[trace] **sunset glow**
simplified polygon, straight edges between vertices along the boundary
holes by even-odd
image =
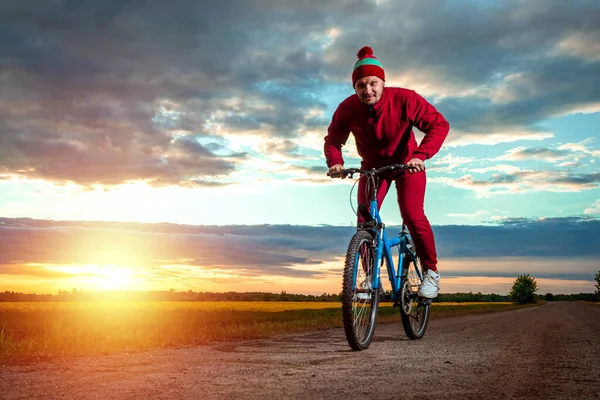
[[[137,282],[133,279],[132,271],[116,265],[94,265],[92,266],[87,266],[88,271],[98,276],[92,279],[92,283],[96,285],[96,290],[103,291],[110,290],[108,291],[121,290],[137,290],[144,289],[139,287]]]

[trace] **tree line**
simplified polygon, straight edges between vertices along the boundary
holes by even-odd
[[[86,292],[75,289],[69,291],[59,289],[58,294],[29,294],[11,291],[0,292],[0,302],[27,302],[86,301],[204,301],[277,301],[308,302],[331,302],[340,301],[340,295],[324,293],[320,295],[302,294],[291,294],[284,291],[279,293],[259,292],[195,292],[191,290],[185,291],[177,291],[173,289],[166,291],[153,291],[127,292],[123,291],[107,292]]]
[[[261,292],[211,292],[177,291],[173,288],[168,291],[119,292],[85,292],[74,288],[70,291],[64,290],[59,290],[57,295],[49,294],[28,294],[11,291],[0,292],[0,302],[88,301],[99,301],[114,300],[133,301],[137,300],[144,301],[279,301],[302,302],[341,302],[341,293],[335,294],[324,293],[320,295],[302,294],[294,294],[288,293],[284,290],[279,293]],[[600,270],[595,276],[596,293],[562,294],[539,294],[536,279],[528,274],[519,275],[513,284],[510,291],[507,295],[474,293],[440,293],[432,302],[513,302],[521,304],[534,303],[540,300],[549,301],[587,301],[596,302],[600,301]],[[388,290],[386,298],[391,297]]]
[[[86,292],[75,289],[69,291],[61,290],[56,294],[32,294],[10,291],[0,292],[0,302],[58,302],[63,301],[67,302],[80,301],[274,301],[307,302],[341,302],[341,294],[334,294],[324,293],[320,295],[300,294],[294,294],[283,291],[279,293],[259,292],[210,292],[178,291],[172,289],[168,291],[124,292]],[[495,293],[487,294],[468,292],[460,292],[456,293],[440,293],[432,302],[440,302],[519,302],[519,298]],[[524,298],[524,302],[551,301],[600,301],[598,293],[560,294],[547,293],[543,294],[533,293],[528,297]]]

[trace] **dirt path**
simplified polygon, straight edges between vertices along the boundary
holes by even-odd
[[[406,338],[399,323],[377,326],[374,344],[365,352],[350,352],[341,330],[290,335],[276,339],[227,345],[77,359],[72,361],[33,366],[3,367],[0,371],[0,399],[70,399],[74,398],[129,399],[222,399],[352,399],[359,398],[386,399],[509,399],[526,398],[547,399],[600,398],[600,307],[584,303],[549,303],[544,306],[498,313],[432,320],[424,339],[412,342]]]

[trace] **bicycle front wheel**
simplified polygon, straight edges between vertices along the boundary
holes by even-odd
[[[345,335],[352,350],[359,351],[367,349],[372,341],[378,308],[379,296],[377,288],[373,288],[372,281],[375,271],[375,253],[372,234],[367,231],[358,231],[351,240],[347,251],[344,271],[342,297],[342,312]]]
[[[418,255],[414,261],[407,254],[404,260],[402,271],[401,304],[401,318],[403,327],[406,334],[410,339],[421,339],[424,335],[427,328],[431,300],[420,297],[417,294],[422,282],[421,278],[417,272],[420,268]]]

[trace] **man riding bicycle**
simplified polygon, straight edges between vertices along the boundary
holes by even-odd
[[[437,109],[413,90],[385,86],[385,73],[381,63],[374,55],[371,47],[365,46],[358,52],[352,75],[352,80],[355,93],[341,102],[334,113],[325,139],[324,152],[330,175],[334,176],[345,168],[341,150],[351,131],[354,135],[358,153],[362,159],[361,169],[379,168],[391,164],[405,164],[411,169],[392,173],[379,180],[377,201],[380,208],[393,180],[396,184],[397,199],[404,224],[408,227],[421,260],[424,276],[418,295],[427,298],[436,298],[440,287],[440,277],[437,267],[437,255],[433,231],[424,211],[424,203],[426,184],[425,160],[431,159],[440,149],[449,132],[449,123]],[[360,178],[358,190],[358,204],[365,204],[369,196],[365,193],[366,181]],[[417,128],[426,135],[419,145],[415,138],[413,127]],[[357,223],[362,224],[363,220],[359,214]]]

